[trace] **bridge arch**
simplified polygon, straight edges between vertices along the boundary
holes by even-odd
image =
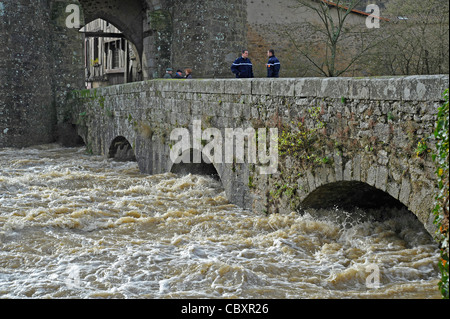
[[[362,209],[369,209],[378,208],[383,206],[412,212],[425,227],[430,234],[434,234],[435,230],[432,213],[434,200],[433,190],[434,186],[433,181],[427,174],[433,170],[431,166],[420,171],[415,168],[411,169],[415,164],[406,163],[394,157],[387,159],[388,154],[380,153],[375,155],[357,154],[351,159],[345,160],[339,156],[335,156],[333,165],[324,165],[314,170],[307,170],[298,181],[299,189],[298,191],[301,207],[320,208],[328,208],[337,206],[345,209],[358,207]]]
[[[169,170],[172,173],[184,175],[189,174],[204,175],[212,177],[216,179],[221,180],[221,170],[218,166],[218,164],[214,164],[208,155],[204,154],[201,156],[201,151],[191,148],[185,151],[178,157],[176,161],[171,163]],[[201,163],[194,163],[194,156],[196,152],[200,152],[201,159]],[[206,157],[206,162],[205,160],[204,156]],[[187,158],[190,161],[186,161]]]
[[[117,161],[121,161],[125,162],[132,161],[137,161],[135,153],[132,146],[128,140],[124,137],[123,136],[119,136],[115,138],[114,138],[112,142],[110,143],[108,157],[113,159]]]
[[[434,235],[428,228],[426,224],[421,221],[417,215],[397,199],[388,194],[388,193],[366,183],[353,181],[340,181],[338,182],[333,182],[320,186],[313,191],[305,198],[301,204],[301,208],[315,218],[331,220],[340,224],[344,227],[352,226],[358,223],[367,221],[372,222],[384,222],[392,220],[401,221],[395,228],[396,233],[401,234],[404,227],[412,227],[423,235],[428,233],[430,240]]]
[[[319,208],[330,208],[336,206],[341,208],[348,209],[356,207],[361,208],[377,208],[382,207],[407,208],[405,205],[387,193],[365,183],[357,181],[341,181],[339,182],[333,182],[320,186],[313,191],[303,200],[302,205],[304,207]]]
[[[135,45],[139,55],[139,57],[142,57],[143,49],[143,19],[147,5],[146,1],[136,0],[123,1],[119,0],[97,1],[83,0],[79,0],[83,13],[85,25],[99,18],[110,22],[123,32],[125,38]]]

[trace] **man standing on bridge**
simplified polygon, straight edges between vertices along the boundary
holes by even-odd
[[[235,61],[232,65],[231,67],[231,71],[236,75],[236,78],[253,78],[253,72],[252,63],[249,58],[248,59],[249,54],[248,50],[243,50],[242,52],[242,56]]]
[[[281,68],[281,64],[279,60],[275,57],[275,53],[273,49],[270,49],[267,54],[269,59],[268,63],[266,65],[268,73],[267,77],[272,78],[270,77],[277,78],[279,77],[279,73]]]

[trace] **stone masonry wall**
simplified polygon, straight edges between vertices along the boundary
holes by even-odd
[[[0,147],[11,146],[21,147],[28,145],[50,142],[53,138],[53,129],[55,120],[51,73],[53,57],[51,54],[50,21],[48,9],[46,1],[34,1],[20,0],[16,1],[2,0],[0,4]]]
[[[1,0],[0,5],[0,139],[0,147],[22,147],[53,142],[57,137],[57,117],[62,123],[64,115],[58,106],[64,105],[67,92],[76,89],[81,89],[84,85],[83,54],[83,39],[76,29],[67,29],[65,22],[67,15],[66,6],[74,1],[65,0],[41,1],[17,1]]]
[[[227,80],[155,80],[74,93],[73,106],[73,120],[92,153],[108,155],[113,139],[119,136],[125,137],[133,147],[141,170],[146,173],[153,174],[168,172],[172,166],[169,156],[170,150],[175,142],[170,140],[170,133],[175,128],[192,128],[193,119],[201,120],[203,129],[210,127],[217,128],[223,132],[225,128],[278,127],[281,132],[292,129],[302,122],[307,130],[312,130],[321,122],[320,130],[314,130],[315,138],[307,154],[322,161],[310,161],[304,157],[280,157],[278,173],[270,175],[260,175],[254,164],[226,164],[214,163],[231,202],[245,208],[261,212],[288,212],[302,206],[304,202],[314,203],[315,191],[326,185],[338,185],[342,182],[358,182],[350,185],[366,185],[388,194],[406,206],[430,229],[435,183],[434,165],[428,153],[416,155],[417,142],[433,133],[436,111],[440,103],[442,93],[448,85],[448,76],[416,76],[387,78],[330,78]],[[291,194],[278,192],[282,183],[292,190]],[[433,140],[428,140],[429,149],[433,149]]]

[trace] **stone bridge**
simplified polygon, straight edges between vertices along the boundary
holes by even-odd
[[[448,86],[448,76],[413,76],[381,78],[323,78],[224,80],[153,80],[92,90],[74,91],[61,114],[71,129],[72,125],[92,153],[120,159],[136,159],[143,173],[156,174],[169,172],[216,173],[222,182],[229,200],[242,208],[267,213],[278,212],[282,213],[309,207],[348,206],[372,207],[383,205],[406,206],[425,226],[429,232],[433,232],[432,217],[433,199],[435,191],[435,168],[429,150],[434,148],[433,139],[428,139],[434,129],[436,111],[441,102],[443,92]],[[249,129],[257,134],[261,128],[277,128],[279,138],[278,160],[275,171],[262,175],[257,162],[250,162],[248,155],[243,161],[234,153],[231,161],[221,161],[211,156],[226,151],[224,145],[205,160],[196,164],[175,164],[170,155],[178,140],[170,137],[174,129],[184,130],[195,137],[195,130],[204,130],[214,128],[225,137],[227,129]],[[203,136],[203,141],[190,141],[192,149],[202,149],[210,138]],[[291,147],[299,152],[289,154],[282,145],[296,139],[300,143]],[[423,138],[425,147],[418,148],[418,144]],[[245,152],[252,149],[247,140]]]

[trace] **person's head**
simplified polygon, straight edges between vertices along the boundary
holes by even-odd
[[[186,69],[185,70],[185,74],[188,75],[192,73],[192,69],[188,69],[190,68]]]
[[[176,73],[181,76],[182,75],[182,71],[181,70],[177,70]]]
[[[166,73],[171,74],[173,73],[173,69],[171,68],[167,68],[166,71]]]
[[[270,57],[275,56],[275,53],[273,49],[269,49],[271,50],[268,50],[267,54],[269,58]]]
[[[242,57],[244,58],[248,58],[249,55],[249,51],[245,49],[243,50],[242,51]]]

